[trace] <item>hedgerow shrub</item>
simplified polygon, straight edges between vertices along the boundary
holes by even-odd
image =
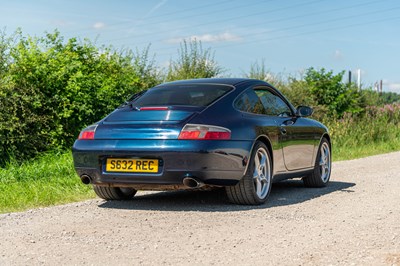
[[[65,41],[58,32],[50,33],[43,37],[24,37],[20,32],[16,32],[13,38],[0,37],[0,75],[0,155],[0,164],[5,162],[11,156],[22,159],[30,157],[39,152],[51,149],[69,147],[77,136],[78,132],[84,127],[100,119],[124,101],[131,94],[148,87],[159,83],[153,61],[149,60],[147,50],[142,53],[134,53],[130,51],[118,52],[109,47],[98,48],[88,40],[81,42],[74,38]]]
[[[344,71],[337,74],[333,74],[333,71],[327,71],[323,68],[319,70],[315,70],[313,67],[306,70],[304,78],[306,85],[318,106],[319,105],[327,107],[328,115],[340,117],[346,112],[355,113],[363,111],[360,105],[360,95],[355,87],[344,83],[343,80]]]
[[[201,41],[194,40],[188,41],[184,40],[180,45],[180,49],[178,51],[178,60],[172,60],[171,59],[166,77],[167,82],[168,81],[201,78],[210,78],[215,77],[222,73],[223,69],[219,65],[214,59],[214,55],[210,48],[206,49],[203,49]]]

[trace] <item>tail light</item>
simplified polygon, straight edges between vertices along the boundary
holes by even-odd
[[[231,138],[231,132],[229,129],[221,127],[208,125],[190,124],[186,124],[180,133],[178,139],[185,140],[226,140]]]
[[[97,125],[93,125],[91,126],[90,126],[81,131],[78,138],[80,140],[89,140],[94,139],[95,133],[95,131],[97,127]]]

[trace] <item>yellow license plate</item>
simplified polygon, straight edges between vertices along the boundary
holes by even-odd
[[[108,158],[106,161],[106,171],[109,172],[121,172],[144,173],[157,173],[158,171],[158,160],[154,159],[137,159],[115,158]]]

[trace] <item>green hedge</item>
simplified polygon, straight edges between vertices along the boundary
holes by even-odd
[[[82,128],[100,119],[123,102],[129,95],[148,87],[159,83],[153,63],[147,56],[147,50],[142,53],[135,54],[129,51],[117,52],[111,48],[104,47],[98,48],[88,40],[81,42],[74,38],[65,41],[57,31],[42,38],[24,37],[18,32],[13,36],[7,39],[4,34],[0,39],[0,152],[0,166],[12,157],[19,159],[29,158],[42,151],[70,146]]]

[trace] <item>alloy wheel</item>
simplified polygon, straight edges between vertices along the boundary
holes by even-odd
[[[330,173],[331,163],[330,152],[328,143],[325,142],[321,145],[320,150],[320,160],[319,165],[320,169],[321,179],[324,183],[329,179]]]
[[[257,151],[254,156],[254,166],[253,179],[256,192],[257,196],[261,199],[263,199],[268,195],[270,184],[271,186],[271,166],[269,157],[267,151],[262,147],[260,147]]]

